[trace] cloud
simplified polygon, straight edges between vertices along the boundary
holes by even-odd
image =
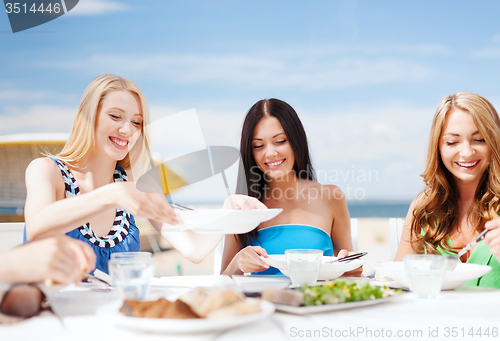
[[[418,62],[404,59],[380,57],[376,58],[358,57],[342,57],[326,55],[311,60],[300,58],[296,56],[270,56],[262,59],[262,53],[257,56],[239,55],[178,55],[168,54],[142,55],[94,54],[88,58],[69,61],[47,62],[41,63],[41,67],[48,67],[72,70],[97,70],[122,74],[134,72],[156,79],[162,78],[174,83],[183,83],[190,84],[197,83],[220,82],[232,84],[241,84],[261,87],[282,88],[296,87],[308,89],[332,89],[393,83],[420,83],[432,79],[435,73],[433,69]]]
[[[48,92],[40,91],[31,91],[11,90],[7,90],[3,91],[0,91],[0,101],[6,102],[7,101],[14,101],[23,100],[21,101],[30,100],[41,100],[45,98],[50,95]]]
[[[342,109],[336,109],[336,114],[326,113],[319,115],[306,114],[301,116],[314,154],[315,161],[320,164],[326,164],[344,162],[361,162],[381,160],[387,158],[406,158],[410,156],[419,161],[424,158],[429,128],[431,123],[433,112],[433,108],[419,108],[401,103],[389,103],[379,107],[368,104]]]
[[[114,1],[100,0],[82,0],[78,2],[77,6],[67,13],[68,16],[87,16],[100,15],[117,12],[126,11],[130,9],[129,6],[119,2]]]
[[[500,57],[500,46],[488,46],[490,47],[485,47],[478,50],[474,51],[471,53],[472,57],[479,59],[499,59]]]
[[[17,107],[6,108],[0,118],[2,123],[0,126],[0,135],[7,134],[11,134],[37,132],[69,132],[76,111],[74,107],[67,107],[44,105],[36,105],[25,108]]]

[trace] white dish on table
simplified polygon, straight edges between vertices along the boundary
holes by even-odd
[[[261,311],[255,313],[227,318],[215,318],[177,319],[155,318],[143,318],[127,316],[119,312],[121,305],[121,301],[119,305],[115,302],[102,307],[98,310],[98,314],[102,316],[110,317],[115,325],[121,327],[143,332],[176,333],[198,333],[225,330],[256,322],[266,318],[272,314],[275,310],[274,304],[263,300],[259,300]],[[247,298],[247,300],[256,300],[251,298]]]
[[[255,228],[261,223],[273,218],[283,211],[280,209],[264,209],[242,210],[220,209],[208,209],[182,210],[176,209],[175,211],[183,223],[180,229],[189,230],[199,233],[210,234],[241,234],[249,232]],[[163,224],[162,230],[179,230],[178,226],[174,226],[167,224]]]
[[[335,279],[339,277],[345,272],[353,270],[363,265],[365,261],[361,259],[357,259],[350,261],[338,263],[338,262],[333,263],[329,263],[329,262],[337,260],[337,257],[323,256],[320,271],[318,276],[318,280],[330,280]],[[284,275],[288,276],[288,267],[286,261],[285,255],[268,255],[267,258],[261,256],[261,259],[265,261],[269,265],[279,269]]]
[[[318,313],[356,308],[374,305],[388,302],[400,296],[399,295],[376,299],[351,302],[340,303],[336,304],[330,304],[307,306],[293,306],[277,304],[276,306],[276,310],[299,315]]]
[[[486,265],[482,265],[467,263],[459,263],[453,271],[445,271],[441,290],[449,290],[454,289],[466,283],[467,281],[478,278],[491,271],[491,267]],[[409,284],[405,269],[404,262],[400,261],[398,262],[386,262],[372,265],[377,272],[381,275],[392,279],[407,289]]]

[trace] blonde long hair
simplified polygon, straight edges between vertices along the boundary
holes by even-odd
[[[437,253],[437,246],[450,252],[451,248],[447,242],[447,238],[456,232],[458,221],[458,200],[459,194],[453,176],[444,165],[441,158],[439,143],[442,136],[445,123],[448,114],[455,109],[459,109],[470,114],[476,126],[491,150],[491,160],[480,181],[476,190],[473,202],[467,214],[467,219],[478,232],[483,230],[485,222],[498,216],[500,205],[500,119],[494,107],[485,98],[470,92],[458,92],[451,96],[447,96],[440,102],[433,120],[430,135],[426,168],[422,175],[426,186],[421,199],[417,204],[413,212],[413,218],[411,226],[411,235],[412,247],[415,251],[420,253],[426,250],[430,253]]]
[[[131,81],[115,75],[109,74],[104,74],[93,79],[86,88],[82,96],[72,127],[68,140],[61,152],[55,156],[70,165],[76,166],[86,159],[95,146],[95,133],[98,110],[102,100],[110,92],[119,90],[128,91],[134,95],[138,100],[143,118],[140,137],[132,149],[124,159],[118,161],[117,165],[127,169],[131,168],[136,179],[145,172],[149,164],[150,145],[149,122],[149,109],[145,96],[135,83]]]

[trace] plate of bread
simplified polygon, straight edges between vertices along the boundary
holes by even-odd
[[[276,310],[272,303],[263,300],[247,298],[243,295],[232,290],[214,289],[209,292],[202,288],[197,288],[182,295],[175,301],[170,301],[164,298],[153,301],[126,300],[120,306],[106,307],[101,313],[112,314],[117,325],[121,327],[147,332],[176,333],[196,333],[225,330],[259,321],[269,316]]]

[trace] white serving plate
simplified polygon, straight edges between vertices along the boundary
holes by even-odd
[[[275,310],[274,304],[260,299],[260,303],[261,311],[255,313],[227,318],[217,318],[208,319],[204,318],[194,319],[181,319],[141,318],[126,316],[119,312],[120,305],[115,304],[104,306],[98,310],[98,314],[104,316],[110,317],[115,325],[120,327],[148,333],[156,332],[159,333],[197,333],[217,331],[221,331],[256,322],[270,316]],[[255,300],[248,297],[247,300]]]
[[[340,310],[350,309],[368,306],[384,303],[393,300],[401,295],[395,295],[397,296],[392,296],[378,299],[350,302],[334,304],[330,304],[311,306],[300,306],[300,307],[285,305],[280,304],[276,305],[276,310],[290,313],[295,314],[301,315],[326,312]]]
[[[464,284],[469,280],[478,278],[491,271],[491,267],[486,265],[480,265],[468,263],[459,263],[453,271],[445,271],[441,290],[449,290],[454,289]],[[373,265],[374,269],[382,276],[391,278],[404,287],[408,288],[409,284],[405,269],[404,262],[401,261],[397,262],[388,262],[376,264]]]
[[[283,211],[280,209],[264,209],[242,210],[220,209],[198,209],[194,210],[174,210],[182,222],[181,229],[186,230],[190,230],[194,232],[208,234],[240,234],[249,232],[255,228],[261,223],[273,218]],[[167,224],[163,224],[162,230],[178,230],[179,226],[174,226]]]
[[[333,260],[337,260],[337,257],[323,256],[320,271],[318,276],[318,280],[330,280],[335,279],[339,277],[345,272],[353,270],[360,267],[364,264],[364,260],[360,259],[357,259],[343,263],[327,263]],[[285,255],[268,255],[267,258],[261,256],[261,259],[265,261],[269,265],[279,269],[284,275],[288,276],[288,267],[286,261]]]

